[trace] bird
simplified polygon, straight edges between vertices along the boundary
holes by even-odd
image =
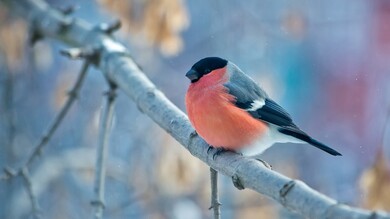
[[[266,92],[250,77],[231,61],[218,57],[207,57],[197,61],[185,75],[191,82],[185,96],[185,104],[189,119],[197,134],[205,140],[211,147],[216,149],[233,151],[247,156],[251,156],[260,154],[276,143],[307,143],[328,153],[335,156],[341,156],[341,153],[313,138],[299,128],[293,121],[289,113],[282,107],[270,98]]]

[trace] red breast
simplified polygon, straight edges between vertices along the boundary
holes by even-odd
[[[198,81],[190,85],[186,95],[186,106],[189,118],[192,124],[195,128],[198,134],[209,144],[215,147],[223,147],[227,149],[236,150],[253,143],[268,129],[268,126],[263,122],[252,117],[250,114],[234,105],[235,98],[229,94],[223,84],[227,82],[229,78],[225,67],[214,71],[204,76]]]

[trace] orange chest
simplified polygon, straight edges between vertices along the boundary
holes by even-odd
[[[222,147],[234,150],[236,150],[252,143],[264,133],[268,127],[266,124],[250,116],[250,114],[234,105],[234,97],[228,94],[223,86],[217,86],[212,88],[207,88],[207,90],[188,90],[186,98],[186,105],[189,118],[192,124],[200,136],[205,139],[206,142],[215,147]]]

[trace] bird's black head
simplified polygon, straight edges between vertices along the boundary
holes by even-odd
[[[186,73],[186,77],[190,79],[192,83],[197,82],[200,78],[209,73],[217,69],[223,68],[227,65],[228,61],[224,59],[217,57],[208,57],[202,59],[193,65],[190,70]]]

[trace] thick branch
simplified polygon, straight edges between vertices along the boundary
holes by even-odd
[[[186,115],[168,100],[161,91],[157,90],[153,83],[148,79],[129,56],[126,49],[103,32],[94,28],[89,24],[81,20],[72,19],[58,11],[52,9],[45,3],[40,0],[1,0],[7,3],[14,10],[29,20],[37,32],[43,36],[57,39],[72,46],[81,46],[101,49],[100,60],[98,66],[110,81],[114,83],[138,104],[139,109],[145,113],[183,145],[190,153],[206,163],[215,170],[228,176],[235,176],[244,187],[252,189],[276,200],[286,207],[310,218],[390,218],[389,214],[368,211],[339,204],[334,200],[312,189],[302,182],[297,180],[292,180],[263,166],[257,161],[232,153],[224,153],[218,156],[213,161],[212,156],[207,154],[208,145],[199,137],[195,135]]]

